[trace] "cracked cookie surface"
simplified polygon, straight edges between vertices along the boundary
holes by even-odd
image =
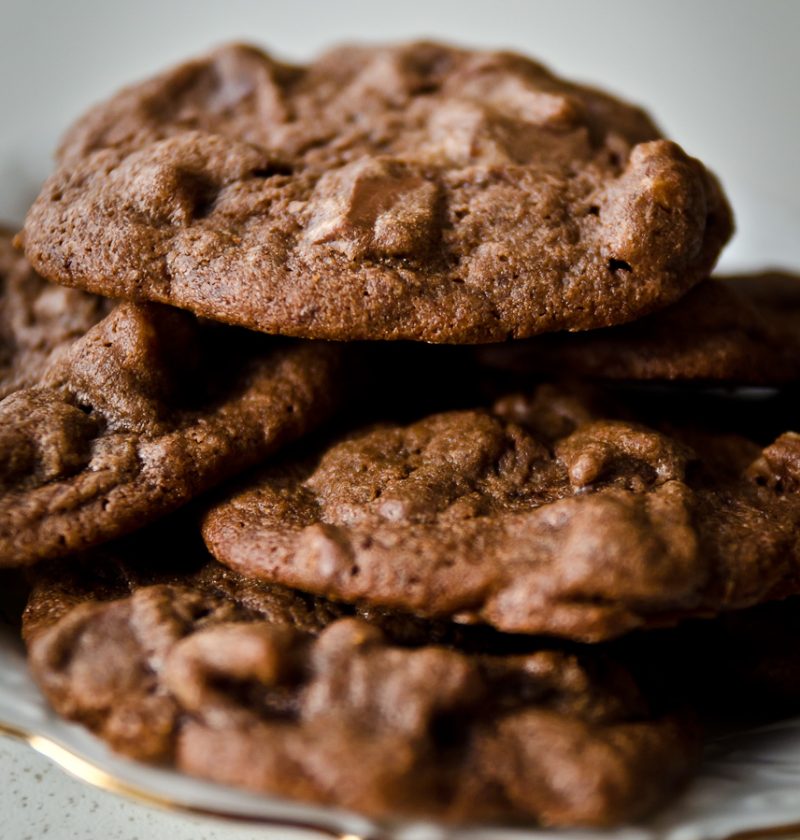
[[[672,623],[682,618],[748,606],[798,590],[800,437],[788,432],[765,449],[743,437],[694,429],[653,428],[598,410],[581,390],[543,385],[531,397],[502,398],[491,411],[461,411],[434,415],[409,425],[388,424],[352,434],[303,460],[273,466],[212,506],[205,516],[202,531],[214,557],[241,572],[333,598],[380,605],[466,622],[483,622],[508,632],[553,634],[589,641],[612,637],[637,627]]]
[[[151,550],[149,559],[89,561],[39,568],[23,624],[35,680],[60,714],[86,724],[119,751],[140,759],[170,763],[191,774],[254,790],[353,809],[378,817],[413,815],[456,820],[532,818],[546,825],[612,825],[648,812],[677,788],[699,756],[695,726],[651,691],[646,679],[601,648],[572,649],[532,642],[514,652],[466,649],[452,640],[433,645],[419,620],[411,620],[414,640],[397,641],[390,632],[341,605],[244,578],[212,562],[197,571],[167,574]],[[406,619],[396,615],[389,626],[401,629]]]
[[[703,166],[661,135],[644,112],[595,90],[558,79],[539,64],[514,54],[467,51],[429,42],[389,47],[345,47],[331,51],[305,67],[286,65],[249,46],[231,45],[124,90],[80,119],[62,141],[59,170],[48,181],[25,221],[24,249],[38,270],[58,282],[121,298],[148,299],[186,308],[204,316],[266,332],[326,339],[405,339],[457,343],[497,341],[559,330],[581,330],[629,321],[669,303],[707,275],[731,230],[731,215],[720,188]]]
[[[323,420],[335,397],[336,349],[326,345],[306,345],[254,335],[214,324],[201,324],[190,314],[152,304],[121,303],[106,318],[48,362],[35,385],[12,392],[0,405],[0,566],[26,565],[41,559],[71,553],[135,529],[182,504],[219,481],[260,460]]]

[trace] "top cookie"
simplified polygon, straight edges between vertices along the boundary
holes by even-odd
[[[0,399],[21,388],[27,387],[37,382],[49,360],[60,350],[68,346],[100,320],[111,309],[111,302],[77,290],[69,289],[46,282],[34,272],[23,255],[12,248],[10,232],[0,227]]]
[[[731,215],[719,186],[702,165],[665,139],[642,111],[595,90],[559,80],[538,64],[515,54],[473,52],[436,44],[418,43],[394,47],[336,49],[305,67],[282,65],[254,48],[232,45],[130,88],[86,114],[66,136],[60,150],[60,166],[30,210],[24,232],[25,251],[38,270],[56,281],[113,296],[162,301],[215,319],[271,333],[326,339],[405,339],[459,343],[489,342],[559,330],[581,330],[629,321],[669,303],[707,274],[731,231]]]

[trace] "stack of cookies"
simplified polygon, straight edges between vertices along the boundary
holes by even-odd
[[[800,379],[800,282],[786,275],[707,280],[732,227],[731,213],[715,177],[660,133],[644,112],[596,90],[564,81],[522,56],[422,44],[333,50],[307,66],[284,65],[254,48],[232,45],[122,91],[81,118],[62,139],[56,170],[31,208],[22,233],[0,245],[0,567],[26,567],[31,593],[22,624],[33,675],[57,712],[86,725],[122,753],[251,790],[352,809],[376,817],[609,826],[636,819],[665,803],[690,776],[721,705],[727,722],[800,707],[800,685],[792,655],[800,634],[791,595],[800,591],[800,440],[793,387]]]

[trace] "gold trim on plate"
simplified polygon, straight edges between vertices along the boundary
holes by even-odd
[[[0,733],[25,743],[70,775],[101,790],[126,797],[142,804],[173,812],[240,823],[312,832],[330,840],[387,840],[378,834],[360,835],[344,833],[330,825],[278,817],[264,817],[208,808],[182,803],[154,793],[119,779],[50,738],[0,721]]]
[[[68,774],[101,790],[126,797],[141,804],[184,815],[211,818],[236,823],[257,825],[274,828],[313,832],[329,840],[391,840],[386,835],[373,833],[368,835],[343,832],[330,825],[278,817],[264,817],[208,808],[177,802],[121,780],[93,764],[52,739],[0,721],[0,735],[5,735],[27,744],[37,752],[46,757]],[[745,830],[726,835],[725,840],[774,840],[788,838],[800,838],[800,822],[784,825]]]

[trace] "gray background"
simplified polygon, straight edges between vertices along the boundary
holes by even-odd
[[[667,133],[714,168],[724,180],[741,182],[774,197],[800,203],[800,171],[796,159],[800,121],[800,3],[789,0],[604,0],[490,0],[405,0],[383,3],[378,0],[259,2],[255,0],[138,0],[134,2],[4,0],[0,5],[0,112],[4,126],[0,135],[0,216],[19,221],[29,199],[49,168],[49,156],[62,129],[86,106],[111,93],[119,85],[147,75],[173,61],[234,37],[263,43],[287,57],[301,59],[332,42],[358,38],[393,39],[431,35],[469,44],[518,48],[535,55],[566,75],[595,82],[648,106]]]
[[[517,48],[537,56],[565,75],[599,84],[647,106],[668,134],[716,170],[732,194],[741,230],[731,264],[791,264],[798,268],[800,169],[797,163],[800,129],[800,3],[789,0],[637,0],[492,0],[488,2],[429,0],[335,2],[230,0],[214,3],[197,0],[137,0],[127,3],[93,0],[0,0],[0,218],[19,224],[27,206],[50,167],[50,155],[61,131],[81,110],[124,83],[147,75],[171,62],[233,37],[263,43],[288,58],[302,59],[331,42],[359,38],[387,40],[429,35],[467,44]],[[259,832],[197,825],[177,817],[161,815],[80,786],[22,747],[0,740],[0,834],[4,839],[106,837],[118,840],[259,837]]]

